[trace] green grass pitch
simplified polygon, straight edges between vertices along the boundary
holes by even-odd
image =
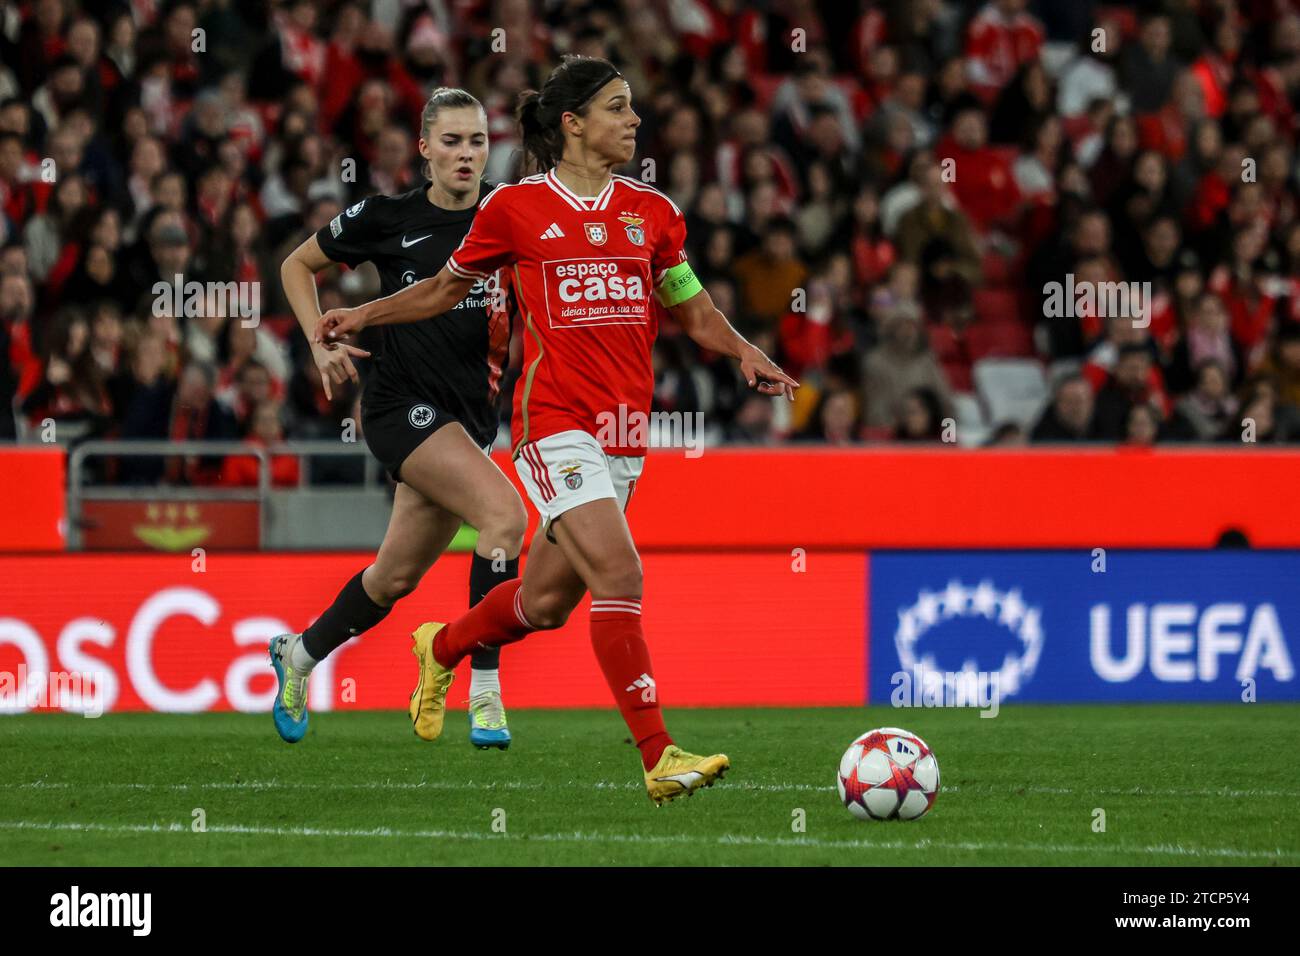
[[[614,711],[512,711],[515,746],[508,752],[474,750],[466,743],[463,712],[452,712],[444,739],[430,745],[416,739],[403,712],[314,714],[307,739],[293,747],[280,742],[267,715],[34,715],[0,718],[0,857],[7,865],[690,865],[1299,865],[1300,861],[1300,752],[1300,705],[1240,704],[1112,707],[1007,706],[992,720],[972,710],[812,709],[670,710],[670,728],[686,749],[728,751],[734,770],[717,786],[656,810],[644,795],[637,758]],[[841,751],[860,733],[879,725],[904,727],[926,738],[940,762],[943,789],[931,814],[916,823],[865,823],[854,820],[838,802],[833,777]],[[193,829],[199,810],[207,831]]]

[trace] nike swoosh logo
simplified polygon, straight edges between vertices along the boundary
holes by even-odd
[[[680,774],[668,775],[656,778],[656,782],[672,781],[677,783],[687,790],[690,790],[705,777],[702,773],[695,771],[689,771]]]
[[[405,236],[402,237],[401,244],[402,248],[408,248],[426,239],[431,237],[431,233],[427,235],[408,241]]]

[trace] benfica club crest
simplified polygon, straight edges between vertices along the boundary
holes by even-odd
[[[583,481],[583,477],[580,472],[581,463],[575,460],[563,463],[558,470],[563,475],[566,486],[571,490],[576,490],[581,487]]]
[[[643,229],[640,227],[644,220],[642,218],[627,215],[623,216],[618,216],[619,220],[625,224],[625,229],[628,240],[634,244],[639,246],[644,245],[645,238]]]
[[[601,223],[584,223],[585,232],[591,244],[598,246],[605,244],[608,237],[608,233],[605,224]]]

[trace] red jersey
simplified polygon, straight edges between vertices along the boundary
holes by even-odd
[[[685,221],[681,211],[666,195],[639,181],[615,174],[596,197],[578,197],[551,171],[498,187],[481,202],[469,232],[447,262],[447,268],[462,278],[482,279],[500,268],[508,268],[525,325],[523,378],[515,387],[511,443],[516,454],[523,444],[566,430],[582,430],[598,438],[618,435],[617,442],[647,434],[634,423],[647,421],[653,390],[651,351],[659,323],[650,298],[666,270],[685,261]],[[607,454],[644,456],[646,447],[604,441]]]
[[[990,98],[1010,81],[1020,66],[1037,58],[1045,39],[1045,32],[1041,23],[1028,12],[1019,12],[1007,17],[992,3],[988,3],[971,21],[967,29],[965,51],[968,76],[979,92],[985,93]]]

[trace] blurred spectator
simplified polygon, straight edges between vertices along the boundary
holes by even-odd
[[[1222,441],[1238,443],[1247,448],[1257,445],[1273,443],[1288,440],[1286,432],[1278,428],[1276,396],[1270,388],[1258,388],[1248,395],[1241,408],[1242,417],[1238,428],[1227,428],[1222,437]]]
[[[1177,403],[1170,428],[1172,437],[1187,441],[1209,442],[1221,438],[1233,427],[1237,404],[1230,391],[1228,375],[1220,362],[1212,358],[1205,360],[1196,367],[1196,387]]]
[[[1272,383],[1279,402],[1300,410],[1300,326],[1295,323],[1286,323],[1278,334],[1270,355],[1261,365],[1260,373]]]
[[[1016,422],[1004,422],[994,428],[990,436],[984,443],[984,447],[1025,447],[1028,443],[1028,438],[1023,428]]]
[[[127,417],[122,430],[122,438],[166,439],[173,441],[214,440],[231,440],[237,437],[236,425],[231,415],[214,397],[216,374],[212,365],[193,361],[182,369],[174,385],[167,388],[167,403],[149,403],[133,402],[132,409],[137,415]],[[123,459],[122,476],[126,481],[152,483],[162,478],[168,482],[200,485],[213,483],[219,476],[222,459],[218,456],[185,455],[166,459],[149,458]],[[158,380],[155,375],[152,386],[148,379],[141,377],[136,380],[142,390],[154,388]],[[140,371],[146,374],[154,371],[153,364],[145,364]]]
[[[1110,381],[1126,349],[1139,348],[1145,351],[1150,359],[1146,382],[1151,399],[1163,407],[1166,403],[1163,373],[1158,364],[1158,355],[1147,329],[1142,327],[1129,315],[1115,315],[1106,319],[1106,335],[1093,347],[1083,365],[1082,372],[1096,393],[1100,393]]]
[[[842,388],[828,391],[823,394],[811,417],[809,425],[798,435],[798,440],[813,441],[834,446],[845,446],[859,443],[861,437],[862,419],[858,398],[851,390]]]
[[[1097,393],[1094,417],[1094,430],[1097,437],[1104,440],[1115,441],[1125,439],[1131,410],[1138,405],[1150,405],[1156,410],[1157,420],[1162,419],[1158,395],[1152,386],[1151,375],[1153,368],[1150,352],[1144,344],[1128,343],[1119,348],[1115,366],[1107,382]]]
[[[917,202],[899,219],[896,240],[899,256],[911,263],[918,264],[927,248],[932,248],[937,241],[952,251],[956,272],[972,282],[977,282],[980,274],[980,259],[975,237],[969,218],[952,204],[938,164],[930,160],[922,169],[923,182]]]
[[[1125,45],[1120,57],[1120,76],[1129,96],[1131,109],[1138,115],[1156,112],[1169,100],[1178,66],[1171,49],[1172,34],[1168,16],[1157,10],[1147,14],[1142,20],[1138,35],[1138,42]]]
[[[271,448],[283,442],[284,436],[279,403],[264,399],[252,410],[244,427],[245,443],[262,448]],[[221,471],[220,484],[237,487],[255,487],[259,484],[260,466],[258,458],[236,454],[226,457]],[[292,454],[274,454],[270,456],[271,485],[278,488],[295,487],[299,484],[299,456]]]
[[[904,396],[895,417],[892,435],[895,441],[910,442],[933,442],[942,440],[944,415],[940,398],[932,388],[918,388],[910,391]]]
[[[773,403],[758,395],[751,395],[743,400],[731,424],[726,430],[726,441],[733,443],[747,445],[773,445],[779,440],[775,430]]]
[[[37,214],[30,219],[23,233],[31,274],[39,282],[44,282],[58,261],[66,243],[75,235],[74,225],[79,215],[86,209],[88,201],[84,179],[75,173],[64,174],[55,184],[44,212]]]
[[[828,279],[819,277],[812,280],[807,291],[807,299],[804,310],[789,312],[782,318],[779,329],[780,354],[783,358],[783,366],[789,374],[800,377],[811,371],[823,369],[833,357],[852,354],[855,342],[854,331],[836,309],[831,284]]]
[[[1063,379],[1057,384],[1052,402],[1032,430],[1030,439],[1035,443],[1056,443],[1090,441],[1093,437],[1094,395],[1086,379],[1077,374]]]
[[[266,367],[254,359],[248,359],[239,368],[234,377],[234,381],[221,390],[218,396],[232,413],[237,424],[241,429],[245,428],[257,408],[272,401],[275,393],[275,385]]]
[[[1272,420],[1269,436],[1300,436],[1295,328],[1300,322],[1300,190],[1296,162],[1300,13],[1279,3],[1033,4],[1026,0],[744,4],[608,4],[345,2],[77,4],[32,0],[0,14],[0,440],[21,431],[5,412],[17,402],[25,420],[59,406],[61,432],[168,435],[180,409],[184,434],[225,433],[175,401],[175,370],[212,363],[215,389],[246,425],[266,401],[277,401],[291,436],[335,436],[357,397],[350,386],[327,402],[279,286],[278,263],[300,242],[368,193],[407,190],[421,180],[416,127],[426,96],[437,84],[463,85],[485,103],[492,141],[486,179],[511,182],[519,173],[513,111],[519,91],[540,85],[562,50],[612,56],[633,87],[641,123],[637,157],[621,173],[655,182],[686,212],[690,261],[726,316],[806,381],[796,403],[776,407],[747,393],[727,359],[700,351],[665,321],[655,356],[659,404],[705,411],[725,440],[773,442],[818,431],[818,409],[844,410],[843,389],[857,396],[869,439],[888,438],[909,391],[930,388],[946,411],[951,386],[971,390],[973,362],[988,354],[1073,364],[1095,383],[1104,440],[1148,440],[1155,410],[1155,440],[1204,440],[1232,425],[1234,391]],[[1118,329],[1099,308],[1074,309],[1030,327],[1049,283],[1086,283],[1151,283],[1150,327]],[[177,278],[260,291],[256,330],[214,307],[174,309],[152,287]],[[1081,382],[1065,381],[1034,429],[1034,441],[1090,438],[1091,397]],[[378,291],[371,267],[320,274],[321,307],[349,305]],[[1146,351],[1145,386],[1121,387],[1120,352],[1134,345]],[[918,314],[915,343],[900,348],[897,315]],[[168,467],[177,480],[211,480],[212,468]],[[512,38],[506,50],[493,49],[495,27]],[[203,27],[208,48],[193,50],[193,30]],[[68,372],[84,361],[92,378]]]
[[[806,267],[798,256],[796,246],[796,228],[789,219],[779,218],[768,223],[761,246],[736,260],[732,270],[735,276],[745,316],[763,326],[772,327],[789,308],[794,290],[803,286],[808,275]]]
[[[24,396],[22,407],[30,425],[38,426],[47,419],[76,426],[70,435],[65,431],[66,437],[83,437],[103,431],[108,425],[111,408],[105,377],[98,367],[91,345],[89,325],[85,316],[78,311],[68,311],[60,314],[45,350],[44,370],[40,384]]]
[[[1191,310],[1186,331],[1174,348],[1167,371],[1169,388],[1175,392],[1184,392],[1195,386],[1196,379],[1195,370],[1208,361],[1214,361],[1226,377],[1228,388],[1233,387],[1241,380],[1244,366],[1241,350],[1229,333],[1227,312],[1220,297],[1209,291],[1198,296]]]
[[[1160,416],[1150,404],[1135,404],[1129,411],[1125,424],[1124,443],[1131,445],[1154,445],[1162,433]]]
[[[1037,19],[1025,11],[1027,0],[994,0],[982,8],[968,26],[965,49],[970,80],[973,88],[989,98],[1006,85],[1020,66],[1037,58],[1044,39],[1043,27]]]
[[[879,198],[875,189],[870,186],[863,186],[854,198],[849,219],[841,233],[842,239],[837,239],[834,244],[838,247],[848,249],[852,259],[852,280],[855,285],[869,288],[881,280],[894,261],[896,253],[892,242],[885,236],[881,219]]]
[[[887,427],[895,423],[900,404],[905,396],[919,388],[925,388],[934,393],[939,404],[940,418],[949,413],[952,406],[951,392],[943,373],[928,347],[922,331],[919,311],[914,305],[900,304],[890,312],[881,331],[881,344],[867,353],[862,363],[863,397],[866,425],[875,428]]]
[[[991,143],[1002,145],[1019,145],[1031,131],[1042,125],[1048,117],[1054,116],[1051,81],[1041,63],[1034,61],[1021,66],[1012,80],[1000,94],[990,116],[988,138]]]
[[[1109,100],[1115,96],[1118,86],[1114,64],[1120,56],[1123,38],[1119,23],[1113,17],[1101,21],[1095,29],[1081,36],[1076,54],[1060,71],[1057,110],[1062,117],[1068,119],[1084,113],[1091,103],[1098,99]]]
[[[1021,198],[1007,154],[988,145],[987,119],[983,111],[972,106],[957,113],[948,135],[941,139],[936,149],[936,158],[951,171],[952,193],[978,232],[983,233],[996,226],[1010,226],[1019,212]]]

